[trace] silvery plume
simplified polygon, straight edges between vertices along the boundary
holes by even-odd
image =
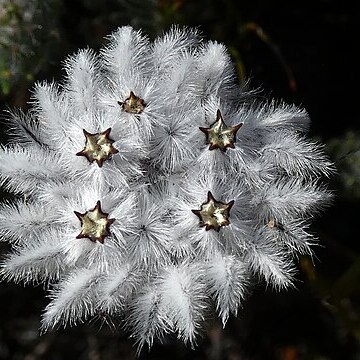
[[[256,95],[238,84],[233,65],[224,45],[202,39],[195,30],[175,27],[154,41],[130,27],[121,27],[107,38],[107,43],[98,54],[89,49],[78,51],[65,62],[66,79],[61,83],[36,83],[29,111],[11,110],[8,115],[10,142],[0,150],[0,170],[3,187],[15,195],[14,200],[2,203],[0,211],[1,240],[11,243],[13,251],[2,261],[1,274],[4,280],[27,283],[45,283],[51,299],[43,314],[42,327],[46,330],[62,325],[71,325],[98,316],[118,317],[141,348],[146,343],[150,348],[154,339],[173,331],[185,342],[194,343],[210,311],[214,308],[225,326],[230,314],[237,315],[248,290],[259,279],[276,288],[285,288],[293,284],[297,256],[312,253],[311,246],[316,240],[308,229],[312,219],[331,201],[331,195],[321,180],[333,172],[333,165],[324,155],[322,146],[306,138],[310,120],[305,110],[276,101],[260,102]]]

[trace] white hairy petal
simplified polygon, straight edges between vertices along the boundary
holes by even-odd
[[[220,253],[207,263],[206,276],[208,280],[210,290],[216,300],[216,307],[224,326],[226,323],[231,312],[236,316],[241,305],[242,300],[244,299],[249,282],[248,268],[245,262],[238,259],[234,256],[223,256]]]
[[[173,266],[166,269],[160,278],[159,289],[161,296],[160,304],[168,315],[170,320],[170,324],[178,333],[178,337],[187,342],[194,343],[196,334],[201,323],[204,319],[203,315],[206,307],[202,270],[200,266],[190,266],[184,264],[177,267]]]
[[[167,313],[160,306],[161,297],[156,285],[150,283],[149,286],[145,287],[132,302],[130,310],[130,315],[126,324],[126,328],[130,328],[138,346],[138,350],[139,352],[146,343],[150,349],[155,338],[160,338],[170,330],[168,325],[169,321]]]
[[[57,281],[67,268],[59,244],[52,243],[46,245],[32,244],[14,252],[14,253],[8,256],[3,262],[0,274],[1,277],[9,281],[10,280],[17,282],[32,283],[42,283],[45,281]]]
[[[93,315],[97,300],[97,287],[98,275],[94,270],[84,269],[79,269],[62,281],[51,291],[50,295],[51,301],[47,307],[42,320],[42,327],[46,330],[54,327],[59,324],[73,324],[83,319],[87,319],[89,316]]]
[[[10,190],[16,193],[22,193],[31,194],[37,192],[39,187],[44,184],[55,183],[62,178],[62,170],[59,166],[56,154],[48,152],[44,149],[26,148],[18,146],[9,147],[0,149],[0,181]]]

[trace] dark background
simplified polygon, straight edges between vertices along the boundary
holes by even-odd
[[[89,46],[98,49],[103,43],[103,37],[121,25],[130,24],[137,28],[142,28],[152,37],[162,33],[173,23],[199,27],[206,39],[225,42],[234,60],[241,80],[250,78],[250,87],[262,89],[258,96],[279,99],[305,107],[313,120],[310,136],[325,143],[327,152],[339,171],[328,182],[335,195],[334,204],[313,222],[312,230],[320,240],[313,259],[304,256],[299,259],[296,288],[278,293],[260,284],[256,285],[246,301],[237,319],[231,318],[224,331],[216,320],[209,320],[209,325],[199,337],[198,346],[193,350],[183,345],[174,338],[168,338],[162,345],[155,343],[151,352],[143,351],[139,359],[210,359],[214,360],[267,359],[295,360],[302,359],[360,359],[360,241],[358,233],[360,208],[360,129],[357,109],[359,93],[359,58],[354,49],[359,46],[358,27],[359,22],[358,1],[315,0],[311,1],[243,1],[137,0],[121,1],[79,0],[19,1],[1,0],[0,6],[0,108],[16,106],[26,109],[33,82],[39,80],[61,80],[63,75],[61,64],[65,57],[80,48]],[[0,286],[0,359],[68,359],[135,359],[135,349],[132,342],[116,325],[109,327],[104,319],[96,319],[88,324],[39,336],[40,316],[47,302],[43,289],[3,283]],[[0,256],[10,250],[6,244],[0,244]],[[25,14],[32,9],[33,14],[30,18]],[[6,137],[2,130],[2,142],[6,143]],[[7,36],[8,28],[14,30]],[[4,199],[10,195],[3,193]]]

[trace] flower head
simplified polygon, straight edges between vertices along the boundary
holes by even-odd
[[[218,109],[217,113],[216,122],[212,124],[210,128],[198,127],[206,135],[207,143],[210,143],[209,149],[212,150],[219,148],[221,151],[225,152],[227,148],[235,148],[236,135],[237,131],[241,128],[242,124],[239,124],[232,127],[227,127],[223,119],[220,111]]]
[[[100,200],[98,200],[94,209],[89,210],[85,212],[87,213],[82,214],[76,211],[73,211],[80,221],[81,225],[81,229],[80,234],[75,237],[79,239],[83,238],[87,238],[93,241],[98,241],[103,244],[105,237],[110,235],[110,231],[109,227],[116,219],[109,219],[108,216],[109,214],[104,213],[101,209],[101,204]]]
[[[192,210],[193,213],[199,217],[201,223],[200,225],[205,227],[206,230],[215,229],[213,230],[220,231],[221,226],[229,225],[230,210],[234,203],[234,199],[228,203],[223,203],[214,199],[214,197],[209,190],[207,197],[207,201],[201,205],[201,210]]]
[[[25,115],[20,112],[10,114],[12,141],[0,150],[0,175],[3,186],[19,196],[12,203],[2,203],[0,210],[1,240],[11,242],[14,250],[2,263],[1,276],[9,280],[29,282],[47,282],[51,287],[51,300],[44,313],[43,326],[47,330],[58,324],[74,323],[98,314],[123,315],[125,327],[135,336],[140,347],[146,343],[150,346],[155,338],[173,330],[183,340],[193,343],[212,302],[225,325],[230,314],[237,314],[248,287],[260,276],[269,284],[279,288],[292,285],[296,255],[310,252],[314,238],[306,231],[311,219],[330,201],[331,195],[321,183],[321,176],[330,174],[334,168],[324,155],[321,147],[305,138],[309,120],[305,111],[296,107],[273,103],[257,104],[236,83],[230,59],[223,45],[214,42],[202,43],[196,31],[176,28],[152,42],[140,32],[124,26],[113,33],[99,55],[89,50],[81,50],[66,61],[67,78],[63,85],[41,83],[36,85],[32,111]]]
[[[110,158],[114,154],[118,153],[118,150],[113,147],[112,145],[114,141],[109,138],[111,127],[103,132],[95,134],[89,134],[84,128],[83,130],[85,137],[85,145],[84,149],[76,154],[78,156],[82,156],[86,157],[89,162],[95,161],[99,167],[102,167],[104,161]]]

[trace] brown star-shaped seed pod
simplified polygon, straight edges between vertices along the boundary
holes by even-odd
[[[284,231],[284,226],[276,220],[272,218],[272,219],[269,220],[267,224],[266,224],[268,228],[273,229],[278,229]]]
[[[83,130],[86,140],[84,149],[76,154],[78,156],[85,156],[91,164],[94,160],[100,168],[104,162],[104,161],[110,158],[114,154],[118,153],[117,149],[113,147],[114,140],[110,139],[109,136],[112,128],[109,128],[103,132],[94,134],[88,133],[84,128]]]
[[[139,97],[135,95],[133,91],[130,91],[130,95],[124,102],[118,101],[118,104],[121,106],[123,110],[129,113],[138,114],[142,113],[145,107],[145,105],[144,100]]]
[[[241,128],[242,124],[241,123],[232,127],[228,127],[225,123],[222,117],[220,110],[217,110],[217,115],[216,120],[209,128],[199,127],[199,128],[206,136],[206,143],[210,145],[208,150],[213,150],[219,148],[223,153],[229,148],[235,148],[236,136],[237,131]]]
[[[200,226],[205,227],[206,230],[214,229],[215,231],[219,232],[221,227],[230,224],[229,218],[230,214],[230,210],[234,204],[234,200],[230,201],[229,203],[225,203],[215,200],[210,190],[207,195],[207,202],[202,204],[200,210],[191,210],[194,214],[198,216],[200,220]]]
[[[98,241],[103,244],[105,237],[110,235],[110,226],[116,219],[109,219],[108,216],[109,214],[103,212],[101,208],[101,204],[99,199],[94,208],[82,214],[76,211],[73,211],[80,221],[81,225],[81,232],[75,237],[78,239],[83,238],[87,238],[94,242]]]

